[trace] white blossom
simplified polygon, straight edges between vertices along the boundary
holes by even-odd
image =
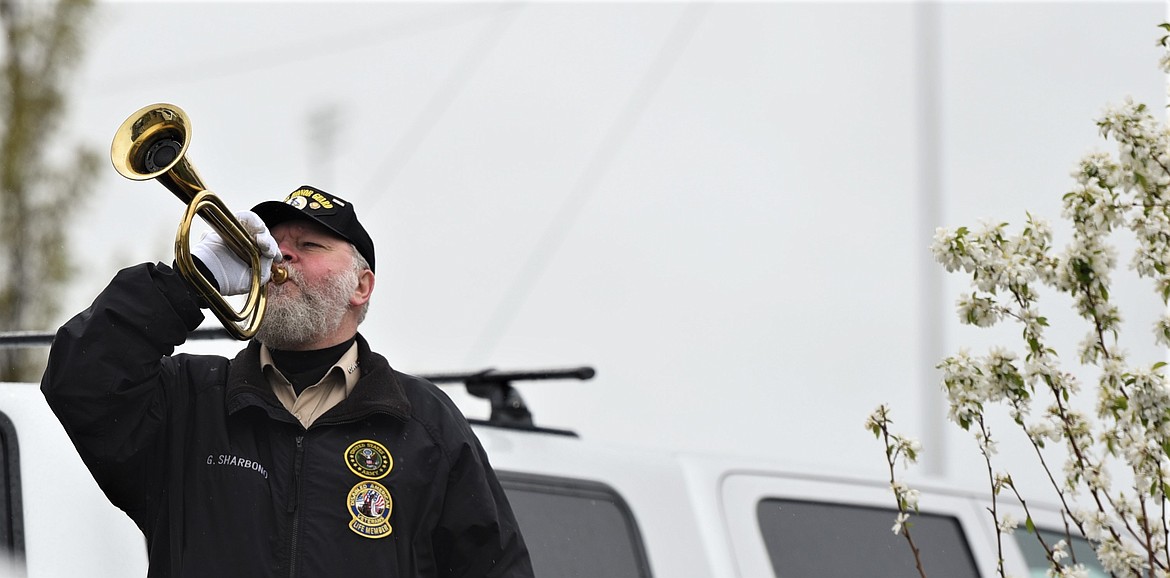
[[[1066,539],[1061,539],[1053,546],[1051,556],[1052,560],[1058,562],[1069,557],[1068,547],[1068,543]]]
[[[1090,578],[1091,576],[1085,564],[1079,563],[1072,566],[1062,566],[1058,568],[1051,568],[1046,572],[1045,576],[1049,578]]]
[[[1134,569],[1139,569],[1145,566],[1143,555],[1126,544],[1121,543],[1111,538],[1103,540],[1097,548],[1097,556],[1105,570],[1119,576],[1134,576]]]
[[[961,296],[956,303],[956,307],[960,321],[964,323],[980,327],[989,327],[999,322],[1002,317],[1002,312],[992,299],[971,294],[970,296]]]
[[[1047,324],[1047,319],[1041,315],[1035,308],[1030,306],[1019,309],[1016,315],[1020,322],[1024,328],[1025,335],[1037,339],[1042,338],[1045,332],[1045,328]]]
[[[1035,442],[1043,448],[1047,441],[1059,441],[1061,438],[1061,432],[1058,426],[1049,421],[1045,420],[1036,422],[1026,427],[1026,434]]]
[[[1155,343],[1163,347],[1170,347],[1170,315],[1162,315],[1154,324],[1153,332],[1155,339]]]
[[[1024,381],[1014,363],[1017,358],[1016,354],[1004,348],[996,346],[991,349],[985,359],[982,374],[986,377],[987,399],[994,402],[1006,399],[1014,400],[1023,395]]]
[[[988,435],[981,432],[976,432],[975,436],[978,443],[979,447],[984,454],[989,457],[998,453],[998,443]]]
[[[907,486],[904,482],[896,481],[891,484],[892,488],[901,508],[909,510],[917,511],[920,492]]]
[[[973,272],[975,267],[975,261],[968,253],[965,246],[965,238],[967,230],[963,228],[952,230],[940,227],[936,229],[931,248],[936,260],[949,272],[953,272],[961,270],[967,273]]]
[[[1092,542],[1099,542],[1109,536],[1108,530],[1112,525],[1107,513],[1097,510],[1087,510],[1082,508],[1074,509],[1073,517],[1081,522],[1084,532],[1084,537]]]
[[[904,512],[900,512],[896,517],[895,523],[891,529],[894,534],[900,534],[903,527],[909,516],[909,514]]]
[[[1013,515],[1009,513],[1004,513],[999,520],[997,526],[999,533],[1011,535],[1019,525],[1019,521],[1015,519]]]
[[[965,349],[946,359],[939,367],[943,372],[943,380],[949,403],[948,417],[965,429],[982,414],[982,404],[985,398],[984,387],[984,380],[978,365]]]

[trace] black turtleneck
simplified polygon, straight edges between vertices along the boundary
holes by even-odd
[[[289,380],[298,396],[308,387],[317,383],[325,376],[328,371],[352,345],[356,336],[340,344],[323,349],[302,351],[288,351],[269,349],[275,367]]]
[[[274,364],[290,382],[298,396],[308,387],[317,383],[351,346],[355,342],[356,336],[338,345],[318,350],[298,351],[283,351],[269,348]],[[193,262],[200,273],[218,291],[220,286],[204,263],[196,257],[192,257]],[[192,283],[188,281],[186,284],[192,299],[202,308],[208,308],[206,300],[201,296]],[[177,265],[173,264],[173,269],[178,270]]]

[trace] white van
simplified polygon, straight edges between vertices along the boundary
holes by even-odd
[[[509,496],[530,548],[539,577],[683,577],[804,578],[911,577],[919,575],[906,539],[891,532],[896,515],[895,498],[888,481],[798,468],[769,461],[655,451],[588,442],[567,431],[537,427],[513,383],[521,380],[560,378],[589,379],[594,373],[589,367],[556,371],[501,373],[455,376],[427,376],[438,383],[463,381],[472,394],[491,400],[491,418],[472,422]],[[910,519],[926,575],[940,578],[997,577],[997,536],[987,495],[914,482],[920,493],[920,514]],[[1009,577],[1044,577],[1049,566],[1044,551],[1034,535],[1021,528],[1003,540],[1004,569]],[[1050,546],[1066,536],[1058,508],[1029,502],[1029,509],[1037,528]],[[1086,540],[1072,539],[1073,558],[1089,567],[1092,578],[1106,577]],[[1000,501],[998,508],[1020,520],[1027,518],[1022,508]]]
[[[567,431],[536,426],[513,384],[533,378],[587,378],[593,371],[584,368],[564,371],[428,376],[439,382],[465,381],[469,391],[492,400],[492,418],[472,422],[511,500],[529,546],[538,576],[557,578],[691,577],[798,578],[918,577],[906,540],[893,534],[894,500],[887,481],[796,470],[779,464],[711,456],[671,454],[595,443]],[[50,412],[36,384],[0,383],[0,547],[14,556],[0,576],[121,578],[146,575],[145,540],[131,521],[109,503],[92,480],[55,417]],[[983,496],[914,484],[921,492],[921,515],[911,519],[927,575],[941,578],[996,577],[996,534]],[[1005,567],[1009,576],[1044,576],[1047,564],[1034,538],[1021,528],[1004,541]],[[1044,532],[1062,528],[1057,511],[1033,507],[1033,519]],[[1082,542],[1076,550],[1082,562],[1095,561]]]

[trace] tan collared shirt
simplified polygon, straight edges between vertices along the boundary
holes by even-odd
[[[260,360],[263,372],[275,394],[287,410],[307,428],[319,417],[343,400],[351,393],[360,375],[358,368],[358,347],[356,341],[326,373],[319,382],[307,388],[298,396],[289,380],[275,367],[272,357],[266,346],[260,345]]]

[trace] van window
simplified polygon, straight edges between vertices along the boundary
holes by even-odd
[[[15,427],[6,414],[0,412],[0,576],[9,576],[8,571],[17,572],[10,575],[23,575],[24,537],[18,446]]]
[[[18,450],[15,427],[5,414],[0,413],[0,549],[10,554],[23,554],[23,529],[20,502],[20,479]]]
[[[603,576],[609,578],[646,578],[651,576],[642,540],[632,513],[620,495],[607,485],[589,481],[503,472],[497,474],[506,492],[530,552],[536,576],[593,578]]]
[[[1029,576],[1036,578],[1045,578],[1050,566],[1043,546],[1035,535],[1018,529],[1013,535],[1025,558],[1029,571]],[[1070,542],[1075,562],[1084,564],[1088,571],[1088,578],[1108,578],[1109,574],[1102,567],[1091,544],[1084,538],[1074,535]],[[1047,529],[1037,528],[1037,532],[1043,540],[1046,545],[1050,548],[1062,539],[1067,539],[1065,533]]]
[[[904,537],[891,532],[896,515],[893,509],[779,499],[764,499],[757,504],[757,517],[776,578],[799,578],[811,576],[822,578],[854,578],[858,576],[918,576],[914,557]],[[958,519],[943,515],[921,514],[911,516],[912,536],[921,553],[923,567],[928,576],[946,576],[950,578],[979,578],[975,562]]]

